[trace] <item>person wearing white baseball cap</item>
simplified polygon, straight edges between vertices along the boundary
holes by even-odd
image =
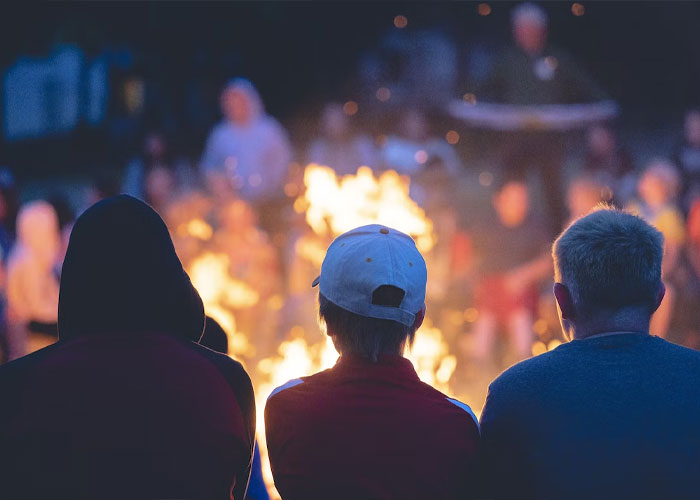
[[[313,283],[319,290],[319,318],[341,356],[334,367],[314,375],[293,380],[274,390],[266,403],[265,416],[267,443],[275,484],[283,499],[355,499],[468,498],[477,494],[475,478],[479,437],[478,421],[468,406],[443,394],[420,381],[410,361],[402,356],[405,347],[411,343],[425,316],[426,264],[411,237],[392,228],[376,224],[359,227],[337,237],[328,248],[319,276]]]

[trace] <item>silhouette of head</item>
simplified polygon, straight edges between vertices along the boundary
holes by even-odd
[[[177,257],[166,225],[157,213],[145,203],[126,195],[120,195],[102,201],[94,205],[78,218],[72,231],[62,271],[58,317],[60,339],[67,339],[89,335],[105,334],[136,335],[148,333],[161,333],[196,341],[201,337],[204,326],[203,304]]]

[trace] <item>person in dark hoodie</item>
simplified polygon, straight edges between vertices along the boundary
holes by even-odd
[[[178,259],[165,224],[153,209],[132,197],[121,195],[96,203],[77,220],[72,232],[62,272],[58,310],[59,342],[0,367],[0,495],[4,498],[219,498],[243,500],[250,475],[255,432],[255,406],[251,381],[239,362],[197,344],[206,324],[202,302]]]

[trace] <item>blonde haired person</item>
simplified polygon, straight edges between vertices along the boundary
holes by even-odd
[[[673,308],[676,301],[676,289],[669,280],[679,264],[679,260],[686,237],[685,221],[677,202],[680,185],[680,178],[677,168],[668,160],[661,158],[652,160],[645,169],[638,183],[638,189],[640,200],[631,204],[628,208],[633,213],[640,216],[656,228],[663,234],[665,242],[664,249],[664,259],[662,269],[662,278],[666,286],[666,298],[652,318],[652,330],[657,334],[664,337],[668,334]]]
[[[56,333],[59,287],[56,271],[57,259],[60,247],[60,238],[58,218],[53,207],[47,201],[39,200],[28,203],[19,210],[17,221],[17,240],[9,256],[7,270],[8,330],[8,359],[12,360],[28,353],[28,335],[30,331],[44,335],[44,343],[49,343]]]

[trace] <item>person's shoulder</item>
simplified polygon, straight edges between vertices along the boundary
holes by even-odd
[[[231,130],[231,125],[225,120],[221,120],[212,127],[209,137],[212,138],[217,138],[229,134]]]
[[[555,372],[559,370],[562,365],[562,358],[566,357],[566,351],[570,349],[570,344],[564,344],[551,351],[547,352],[519,362],[502,372],[490,385],[489,392],[515,389],[516,391],[522,388],[533,387],[533,381],[543,377],[548,377]]]
[[[212,350],[194,342],[187,342],[187,346],[197,355],[205,359],[216,368],[237,393],[242,390],[252,392],[252,383],[248,374],[241,363],[224,354]]]
[[[426,383],[421,381],[422,392],[426,399],[421,406],[426,407],[440,408],[460,417],[464,417],[464,422],[470,423],[474,423],[478,432],[479,428],[479,422],[477,416],[469,405],[455,398],[448,396],[437,389]]]
[[[465,418],[469,417],[474,424],[479,431],[479,422],[478,418],[472,409],[469,405],[457,399],[448,396],[444,395],[444,400],[462,412],[463,412]]]
[[[678,360],[692,365],[698,369],[700,369],[700,351],[676,344],[657,336],[651,335],[650,337],[653,348],[669,356]]]
[[[229,356],[220,352],[216,351],[195,342],[188,341],[187,344],[190,349],[198,355],[210,361],[218,367],[224,367],[230,371],[245,372],[245,370],[242,364]]]
[[[268,402],[285,391],[289,391],[292,390],[291,392],[287,392],[278,399],[286,397],[295,392],[297,392],[292,389],[297,386],[304,383],[303,378],[296,378],[290,380],[283,384],[275,388],[270,394],[267,399]]]
[[[0,365],[0,390],[7,388],[8,384],[13,386],[17,384],[21,384],[21,381],[25,375],[29,373],[38,365],[58,351],[63,347],[64,342],[57,342],[31,353],[16,359]]]
[[[294,398],[298,397],[302,394],[310,394],[321,389],[321,387],[327,385],[332,380],[331,368],[312,375],[292,379],[277,387],[271,392],[267,399],[267,403],[274,402],[281,402],[290,398]]]
[[[261,117],[259,122],[262,128],[269,133],[280,135],[286,137],[287,133],[285,128],[283,126],[277,119],[270,115],[265,115]]]

